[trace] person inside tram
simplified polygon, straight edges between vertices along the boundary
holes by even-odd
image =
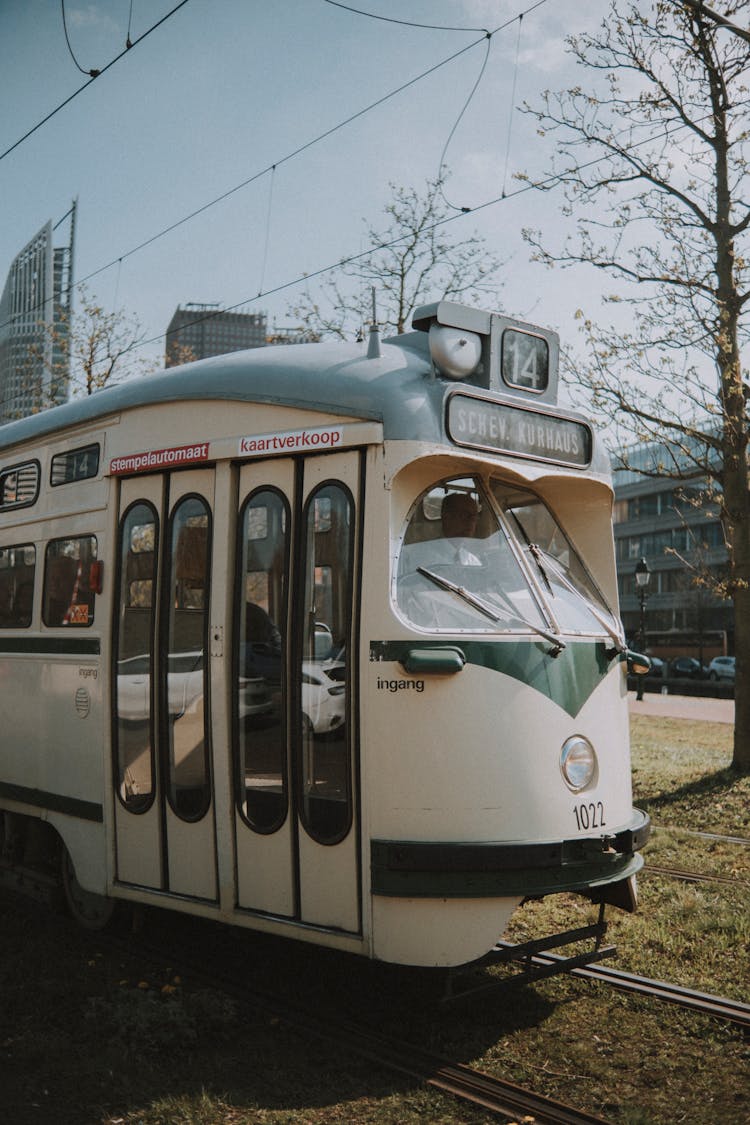
[[[441,557],[434,561],[449,561],[465,566],[480,566],[481,561],[477,554],[471,550],[466,540],[476,538],[479,509],[477,502],[470,494],[462,492],[452,492],[444,497],[441,508],[441,520],[443,539],[439,541]]]

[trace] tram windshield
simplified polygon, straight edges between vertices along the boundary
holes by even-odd
[[[423,492],[410,514],[398,561],[397,600],[400,611],[419,628],[435,631],[535,632],[548,637],[550,633],[608,634],[619,640],[619,627],[574,548],[547,507],[535,496],[492,479],[488,488],[477,478],[464,477],[442,482]]]
[[[507,516],[529,562],[541,582],[544,597],[559,628],[566,632],[597,633],[604,628],[616,641],[621,642],[621,629],[590,574],[570,541],[546,505],[534,494],[511,489],[497,481],[492,481],[491,488],[498,505]]]

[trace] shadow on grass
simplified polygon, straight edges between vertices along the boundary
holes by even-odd
[[[3,1073],[3,1111],[15,1125],[97,1125],[120,1118],[160,1125],[176,1120],[221,1121],[221,1110],[196,1108],[207,1099],[230,1107],[238,1122],[262,1119],[265,1112],[316,1117],[327,1107],[351,1102],[425,1096],[420,1080],[394,1071],[330,1039],[326,1028],[340,1022],[368,1026],[387,1039],[393,1038],[468,1064],[505,1036],[543,1022],[555,1008],[532,988],[515,984],[454,1004],[442,1005],[444,974],[378,964],[349,955],[161,912],[149,912],[146,922],[150,947],[163,948],[164,956],[111,949],[100,936],[76,929],[70,922],[0,891],[0,1069]],[[223,993],[189,976],[174,993],[164,991],[164,982],[180,972],[176,939],[210,970],[217,965],[259,994],[280,995],[321,1022],[298,1024],[240,993],[226,1006]],[[457,1112],[456,1122],[477,1120]]]
[[[638,791],[634,799],[637,806],[650,813],[670,808],[682,804],[691,805],[695,803],[716,800],[724,797],[734,789],[743,776],[732,768],[727,767],[666,791],[659,792],[650,796]]]

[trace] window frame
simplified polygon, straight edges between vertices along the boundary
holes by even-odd
[[[112,652],[113,669],[112,674],[112,732],[113,778],[117,780],[116,788],[118,801],[127,812],[137,815],[145,814],[153,807],[157,792],[155,703],[156,693],[155,677],[159,674],[156,665],[156,618],[158,599],[158,567],[161,536],[161,526],[159,513],[152,501],[140,497],[134,500],[123,512],[119,521],[117,542],[118,550],[117,572],[113,606],[114,622]],[[118,669],[121,637],[122,597],[127,577],[123,565],[124,546],[123,539],[123,530],[130,515],[138,507],[149,509],[153,517],[154,533],[153,566],[151,580],[153,584],[149,617],[149,644],[150,680],[148,692],[148,722],[150,789],[139,802],[137,793],[134,801],[128,802],[122,791],[120,761],[120,723],[125,721],[120,718],[118,707]]]
[[[101,458],[101,447],[99,442],[94,442],[83,446],[58,452],[51,457],[49,471],[49,488],[57,488],[62,486],[96,478],[99,474]],[[66,458],[71,458],[77,455],[89,453],[94,450],[96,454],[96,464],[93,472],[88,472],[60,480],[55,480],[54,476],[56,463],[64,463]]]
[[[290,787],[288,749],[289,732],[288,715],[288,703],[289,689],[287,667],[291,629],[289,600],[291,585],[290,569],[293,527],[290,501],[286,494],[275,485],[263,484],[251,490],[245,497],[237,513],[234,613],[235,631],[232,648],[232,744],[235,784],[235,806],[243,822],[257,835],[272,835],[286,824],[290,806]],[[247,746],[241,744],[239,712],[240,649],[243,633],[241,624],[243,609],[246,604],[245,592],[246,574],[243,564],[246,558],[244,528],[246,515],[253,501],[266,493],[279,499],[287,524],[283,545],[282,580],[284,584],[283,599],[283,621],[274,622],[281,635],[280,678],[281,708],[281,767],[282,789],[278,812],[263,825],[249,813],[248,788],[244,775]]]
[[[78,621],[64,621],[72,606],[82,604],[70,600],[61,621],[48,621],[49,614],[51,577],[50,572],[50,562],[66,558],[76,561],[73,556],[60,554],[50,556],[50,549],[57,544],[76,543],[81,544],[85,541],[94,546],[88,565],[98,560],[98,539],[95,533],[83,533],[78,535],[59,536],[49,540],[45,543],[43,580],[42,585],[42,603],[41,612],[43,625],[48,628],[61,628],[70,629],[91,628],[95,622],[96,593],[90,590],[90,601],[87,600],[87,619]],[[75,595],[79,579],[76,575],[70,594],[71,600]],[[79,546],[78,569],[82,566]],[[88,587],[88,575],[85,583]]]
[[[38,459],[31,459],[7,467],[0,470],[0,512],[9,511],[34,506],[39,498],[41,483],[41,466]],[[11,501],[7,503],[3,502],[4,484],[7,477],[28,468],[35,469],[35,486],[33,496],[27,499]]]

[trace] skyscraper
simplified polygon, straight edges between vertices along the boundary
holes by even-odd
[[[70,319],[72,303],[73,257],[77,205],[75,200],[70,209],[55,226],[49,220],[17,255],[10,267],[0,302],[0,422],[23,417],[67,400],[70,380]],[[53,232],[69,217],[70,223],[68,244],[55,248]]]

